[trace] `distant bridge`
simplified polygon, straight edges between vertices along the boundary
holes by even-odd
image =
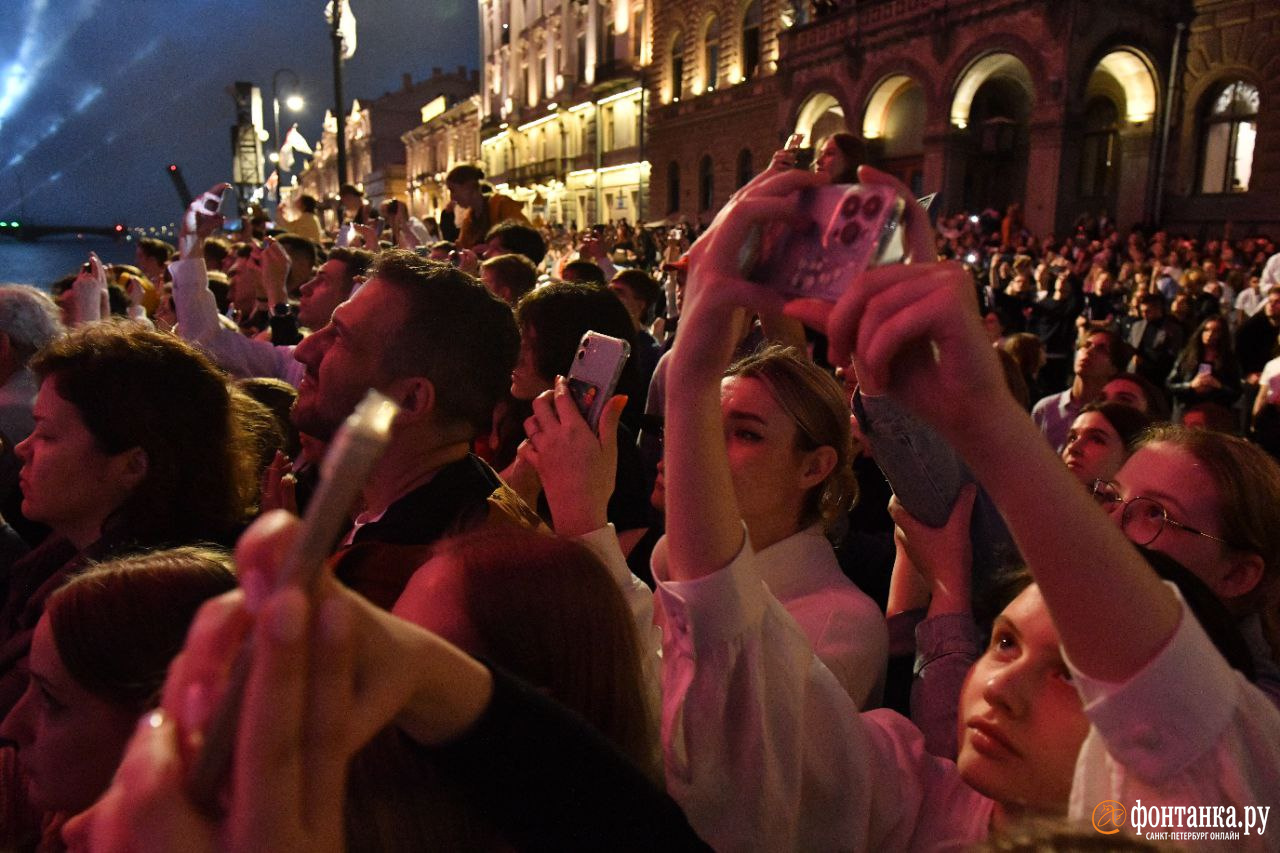
[[[106,236],[124,240],[129,234],[127,227],[120,222],[108,226],[90,225],[40,225],[25,223],[14,220],[0,220],[0,237],[9,236],[25,242],[33,242],[43,237],[67,234]]]

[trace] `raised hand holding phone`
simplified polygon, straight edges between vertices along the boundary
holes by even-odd
[[[571,392],[568,379],[557,377],[554,389],[542,393],[533,401],[533,414],[523,423],[528,439],[521,446],[518,454],[538,472],[555,524],[556,532],[564,536],[582,536],[607,524],[607,506],[615,487],[617,460],[617,430],[622,411],[628,400],[623,396],[610,396],[602,408],[598,426],[594,429],[589,426]]]
[[[229,197],[234,201],[234,188],[229,183],[218,183],[192,201],[184,213],[181,226],[178,244],[180,258],[184,260],[198,257],[202,255],[204,241],[224,223],[225,219],[223,214],[224,200]]]

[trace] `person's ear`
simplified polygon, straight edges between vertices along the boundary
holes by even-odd
[[[1230,567],[1215,586],[1215,591],[1219,597],[1228,602],[1252,592],[1262,580],[1265,567],[1263,558],[1257,554],[1249,552],[1241,552],[1231,558]]]
[[[801,488],[807,490],[825,481],[834,469],[838,461],[838,455],[834,448],[824,445],[812,451],[806,452],[800,482]]]
[[[397,419],[406,420],[417,420],[429,415],[434,411],[436,396],[433,383],[425,377],[407,377],[396,380],[389,395],[402,409]]]
[[[149,469],[149,460],[146,452],[141,446],[136,446],[115,455],[112,460],[114,479],[121,484],[126,493],[131,493],[139,486],[146,477]]]

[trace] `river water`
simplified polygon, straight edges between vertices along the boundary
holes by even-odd
[[[94,236],[77,238],[73,235],[46,238],[33,242],[22,242],[9,238],[0,238],[0,284],[11,283],[31,284],[47,291],[55,280],[73,272],[88,259],[89,252],[94,250],[105,263],[134,263],[135,243]]]

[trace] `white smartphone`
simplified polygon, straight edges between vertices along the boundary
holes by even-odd
[[[604,406],[613,395],[630,351],[630,345],[627,341],[589,330],[582,338],[567,376],[569,390],[585,420],[594,432],[597,428]]]

